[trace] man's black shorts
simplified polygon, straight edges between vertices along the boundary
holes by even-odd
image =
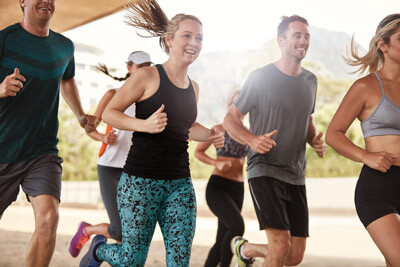
[[[251,194],[261,230],[268,228],[272,228],[286,230],[290,231],[291,236],[305,237],[309,237],[309,217],[305,185],[293,185],[274,178],[263,176],[265,177],[257,177],[249,179],[249,185]]]

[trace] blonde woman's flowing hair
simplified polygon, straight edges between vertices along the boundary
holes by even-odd
[[[197,22],[202,25],[201,21],[195,16],[182,13],[175,15],[170,21],[159,5],[156,0],[130,0],[125,7],[127,12],[125,16],[126,23],[139,29],[146,31],[151,36],[138,35],[142,37],[158,37],[160,38],[159,42],[161,47],[168,55],[169,49],[165,42],[165,38],[168,37],[172,38],[175,34],[179,27],[179,23],[185,19],[189,19]]]
[[[384,61],[384,56],[382,52],[378,46],[378,40],[382,39],[385,45],[390,43],[390,38],[394,33],[400,25],[400,13],[397,13],[386,16],[379,24],[376,31],[375,36],[371,39],[368,52],[363,56],[359,56],[358,47],[355,43],[354,38],[354,34],[351,40],[350,47],[350,52],[348,48],[344,59],[347,64],[351,66],[359,66],[357,70],[351,73],[358,73],[362,74],[366,72],[372,73],[381,69]]]

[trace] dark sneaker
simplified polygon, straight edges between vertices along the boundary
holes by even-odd
[[[85,230],[86,225],[87,226],[90,226],[90,224],[85,222],[81,222],[78,227],[77,231],[75,234],[71,239],[68,246],[69,250],[69,252],[73,257],[77,257],[80,251],[85,244],[90,238],[87,234]]]
[[[100,267],[102,261],[98,261],[95,256],[95,253],[97,248],[100,244],[104,244],[107,242],[107,238],[103,235],[96,235],[93,239],[91,243],[88,251],[83,257],[80,262],[80,267]]]
[[[240,236],[234,236],[236,237],[232,238],[230,245],[231,246],[231,250],[236,259],[236,262],[235,267],[251,267],[254,261],[254,258],[250,259],[245,259],[241,256],[240,251],[241,246],[246,242],[248,242],[248,241]]]

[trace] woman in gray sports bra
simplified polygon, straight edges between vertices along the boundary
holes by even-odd
[[[351,57],[345,60],[350,65],[359,67],[358,72],[368,72],[368,75],[356,81],[348,91],[330,124],[327,131],[326,138],[327,143],[339,153],[352,160],[364,163],[357,184],[355,194],[355,203],[358,216],[373,240],[380,250],[385,258],[387,266],[400,266],[400,128],[400,13],[387,16],[380,23],[370,44],[369,50],[365,56],[359,56],[353,40],[351,44]],[[365,142],[365,149],[357,146],[345,136],[346,131],[356,118],[360,119]]]

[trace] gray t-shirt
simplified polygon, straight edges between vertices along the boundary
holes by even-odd
[[[250,132],[256,135],[260,135],[268,133],[276,129],[278,133],[271,138],[276,142],[277,146],[270,151],[264,154],[259,154],[250,149],[248,156],[248,165],[247,170],[249,179],[256,177],[265,176],[272,177],[291,184],[298,185],[305,185],[305,169],[306,165],[305,152],[310,117],[314,110],[316,95],[317,83],[317,79],[315,75],[306,69],[302,68],[301,74],[295,77],[289,76],[278,70],[274,64],[270,64],[262,68],[256,70],[251,73],[244,85],[241,93],[234,103],[234,106],[242,113],[246,115],[249,111],[250,128]]]

